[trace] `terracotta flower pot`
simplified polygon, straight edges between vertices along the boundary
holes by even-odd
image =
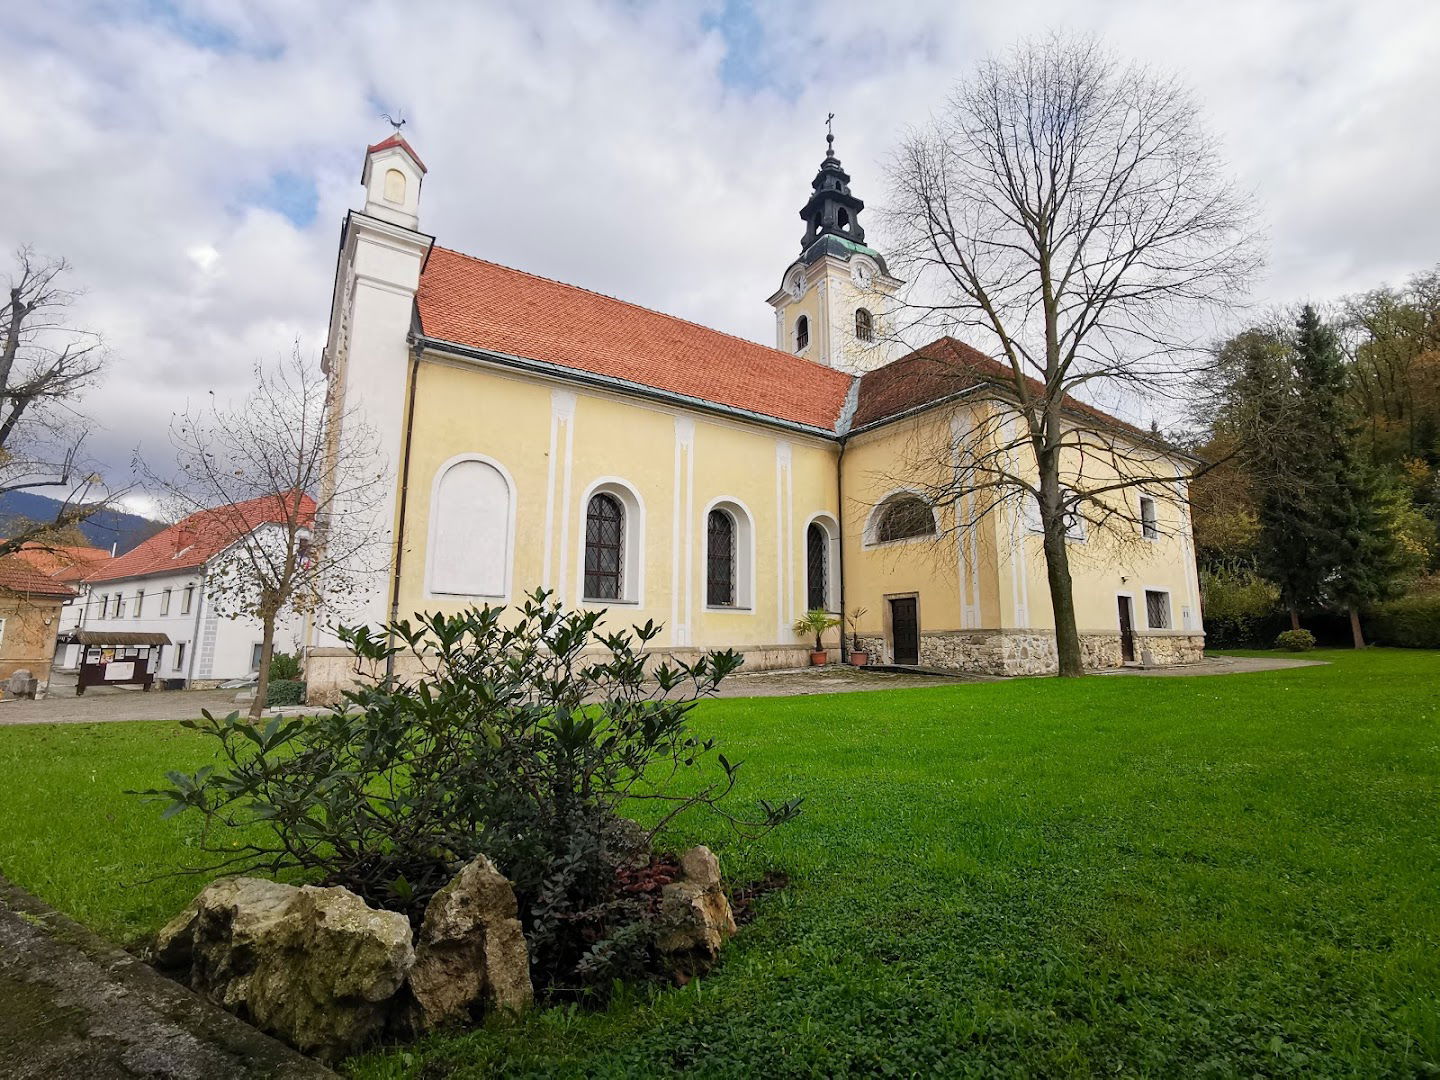
[[[850,665],[858,667],[862,667],[868,665],[868,652],[862,651],[852,651],[849,655]]]
[[[812,666],[824,666],[828,660],[828,652],[824,650],[816,651],[812,650],[810,654],[810,659]]]

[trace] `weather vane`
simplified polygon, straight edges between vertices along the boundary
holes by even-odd
[[[391,125],[394,129],[396,135],[400,134],[401,130],[407,121],[403,116],[403,110],[397,110],[398,119],[393,117],[388,113],[382,113],[381,118]]]
[[[833,155],[833,144],[834,140],[833,129],[833,120],[836,114],[829,112],[826,119],[827,133],[826,139],[827,143],[827,155]]]

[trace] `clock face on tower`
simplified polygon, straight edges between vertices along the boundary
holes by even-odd
[[[873,281],[873,270],[868,261],[857,261],[852,268],[852,279],[857,286],[863,289],[868,289]]]
[[[788,286],[789,291],[794,298],[798,300],[803,296],[805,280],[803,272],[797,272],[791,276]]]

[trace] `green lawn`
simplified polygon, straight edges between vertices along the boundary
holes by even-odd
[[[746,795],[807,795],[803,818],[750,847],[727,840],[702,818],[686,821],[676,844],[705,837],[733,880],[784,868],[793,885],[766,900],[713,975],[682,990],[630,991],[603,1013],[542,1010],[523,1023],[374,1054],[348,1067],[355,1076],[700,1074],[708,1076],[955,1075],[1440,1076],[1440,653],[1375,650],[1315,654],[1333,666],[1244,676],[1017,681],[831,697],[729,700],[704,705],[699,724],[746,762]],[[117,794],[124,787],[149,786],[164,768],[200,764],[209,747],[170,724],[119,724],[92,727],[0,728],[0,870],[99,930],[127,940],[154,929],[200,886],[195,879],[126,885],[195,858],[193,825]]]

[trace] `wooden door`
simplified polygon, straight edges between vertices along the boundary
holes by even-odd
[[[1130,596],[1118,596],[1118,610],[1122,658],[1123,662],[1134,662],[1136,658],[1132,600]]]
[[[917,666],[919,662],[918,649],[919,644],[918,631],[917,600],[913,597],[890,599],[893,663],[898,665]]]

